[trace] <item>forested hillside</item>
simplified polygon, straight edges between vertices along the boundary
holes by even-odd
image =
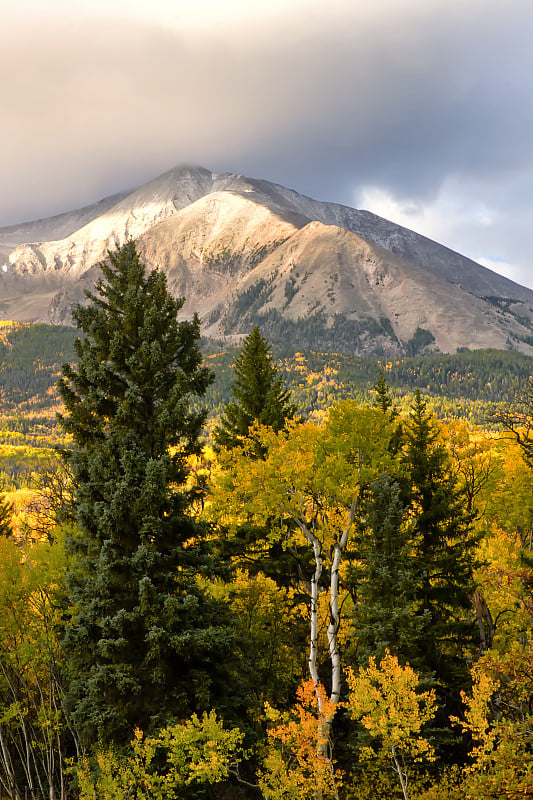
[[[369,398],[381,364],[393,393],[399,397],[410,396],[419,388],[432,397],[443,412],[447,409],[453,416],[482,419],[492,404],[509,401],[515,391],[533,372],[533,359],[516,352],[487,350],[466,351],[453,355],[436,355],[388,360],[309,351],[296,352],[274,348],[274,357],[284,376],[285,381],[304,414],[309,414],[348,397]],[[62,363],[75,361],[74,342],[76,331],[69,327],[7,323],[0,323],[0,412],[3,417],[17,410],[33,414],[51,409],[57,397],[56,385]],[[204,340],[206,362],[214,372],[215,380],[202,401],[212,416],[229,400],[233,363],[239,348],[220,353],[214,341]],[[29,426],[20,420],[20,428],[27,431]]]
[[[75,332],[72,328],[37,324],[28,324],[0,322],[0,407],[3,412],[14,407],[20,407],[37,409],[50,406],[50,395],[54,396],[61,365],[74,359],[74,344]]]
[[[407,408],[417,388],[427,394],[431,407],[439,416],[468,419],[479,424],[490,424],[490,417],[498,404],[510,402],[519,386],[523,385],[533,373],[533,359],[518,353],[492,350],[468,351],[452,355],[439,355],[393,360],[353,357],[337,354],[311,352],[293,353],[274,348],[274,357],[285,378],[286,383],[303,414],[309,415],[343,399],[354,398],[369,401],[381,366],[392,392],[403,408]],[[217,411],[229,398],[233,363],[236,351],[207,356],[206,361],[214,371],[215,381],[206,394],[205,402],[210,412]]]
[[[274,347],[272,355],[303,418],[321,419],[326,409],[342,400],[351,398],[368,404],[375,395],[373,389],[381,366],[399,409],[406,413],[417,389],[424,391],[429,408],[440,418],[465,419],[488,428],[494,425],[493,417],[500,405],[509,402],[519,386],[524,384],[533,372],[533,362],[528,356],[508,351],[468,351],[452,355],[436,355],[387,361],[328,353],[286,351]],[[77,332],[73,328],[3,322],[0,328],[0,442],[1,453],[0,478],[9,489],[30,486],[33,475],[46,458],[46,449],[57,445],[64,446],[68,443],[56,417],[60,404],[57,383],[62,363],[75,363],[74,340]],[[239,348],[219,353],[213,341],[203,341],[206,363],[215,375],[203,398],[192,399],[192,407],[208,411],[207,436],[231,396],[234,364]]]

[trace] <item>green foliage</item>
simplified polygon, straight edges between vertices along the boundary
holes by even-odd
[[[271,517],[275,523],[270,528],[270,537],[282,542],[285,548],[304,547],[312,559],[313,567],[299,578],[301,589],[310,595],[309,612],[310,643],[308,665],[313,684],[318,690],[320,671],[330,671],[331,696],[327,703],[319,702],[319,723],[324,733],[319,746],[324,749],[319,755],[322,763],[332,764],[326,744],[341,690],[341,663],[338,642],[340,620],[339,575],[343,555],[351,546],[350,538],[355,516],[359,513],[358,500],[365,486],[386,469],[391,460],[389,445],[392,429],[388,418],[378,410],[357,407],[355,403],[346,402],[332,411],[323,429],[310,424],[292,423],[285,430],[277,433],[270,428],[258,429],[256,433],[265,454],[263,459],[250,460],[242,448],[222,453],[223,468],[217,475],[212,510],[221,522],[237,527],[245,521],[262,524]]]
[[[65,364],[59,390],[68,412],[61,421],[74,440],[73,449],[64,453],[73,472],[76,516],[81,531],[66,541],[72,557],[67,580],[74,608],[63,641],[69,669],[69,708],[85,743],[128,741],[136,726],[148,731],[175,717],[213,706],[226,690],[230,639],[225,608],[199,586],[195,575],[208,567],[201,543],[202,532],[188,513],[194,494],[184,485],[188,472],[187,459],[201,450],[199,435],[205,414],[189,411],[189,397],[203,393],[211,378],[208,370],[201,366],[198,320],[178,322],[177,316],[184,302],[168,295],[164,275],[154,270],[148,276],[131,241],[101,264],[103,274],[87,307],[78,306],[73,315],[85,337],[76,340],[77,368]]]
[[[422,629],[424,617],[418,614],[419,606],[413,594],[413,587],[418,577],[412,557],[413,553],[412,542],[406,522],[407,516],[407,506],[402,502],[399,482],[389,474],[383,474],[370,484],[362,500],[360,518],[354,546],[356,560],[352,562],[346,581],[356,599],[352,619],[355,643],[349,645],[348,652],[358,664],[365,665],[370,657],[383,658],[387,650],[397,653],[413,652]]]
[[[469,689],[470,681],[468,660],[475,657],[478,645],[478,632],[473,611],[475,552],[479,538],[472,531],[473,515],[469,510],[466,496],[458,487],[448,450],[435,421],[428,412],[421,396],[417,392],[409,420],[403,423],[399,439],[397,429],[390,440],[394,443],[388,470],[368,485],[363,495],[352,557],[346,583],[354,600],[352,616],[353,633],[348,643],[347,654],[358,665],[365,666],[369,658],[383,658],[386,650],[413,665],[426,685],[435,687],[439,703],[436,719],[439,730],[434,732],[440,748],[451,747],[446,756],[452,761],[461,757],[455,749],[447,715],[459,708],[461,690]]]
[[[266,302],[271,292],[271,284],[262,277],[245,290],[238,294],[230,314],[225,316],[224,321],[224,333],[234,333],[236,324],[238,326],[242,321],[243,315],[249,315],[257,307],[259,307]],[[245,328],[249,330],[249,327]]]
[[[287,587],[280,588],[275,581],[261,574],[252,575],[242,570],[236,570],[234,578],[226,587],[237,622],[237,632],[240,637],[242,653],[239,663],[240,674],[252,687],[251,697],[257,716],[261,717],[265,702],[287,705],[294,694],[295,687],[306,670],[307,635],[308,631],[307,606],[305,599],[297,588]]]
[[[31,485],[34,477],[42,471],[54,456],[53,452],[48,448],[34,447],[26,445],[2,445],[0,449],[0,483],[7,489],[23,488]]]
[[[213,429],[213,436],[217,450],[244,447],[247,457],[252,459],[264,457],[267,452],[260,442],[254,426],[266,426],[277,432],[283,429],[290,418],[294,417],[297,408],[290,402],[289,392],[284,388],[282,376],[272,362],[269,343],[261,336],[259,328],[255,327],[250,335],[245,339],[239,355],[235,360],[234,379],[231,385],[232,400],[226,404],[218,426]],[[267,518],[262,525],[243,524],[236,530],[230,532],[220,529],[218,540],[220,551],[224,556],[232,559],[232,563],[246,567],[256,572],[261,571],[271,576],[280,584],[287,584],[300,562],[299,554],[294,558],[294,549],[289,556],[269,535],[273,520]]]
[[[469,688],[470,680],[466,657],[474,655],[478,638],[471,601],[475,588],[473,574],[476,565],[475,554],[477,539],[472,533],[472,515],[467,512],[465,498],[458,489],[447,450],[421,396],[417,392],[405,433],[406,441],[402,460],[406,475],[404,495],[409,507],[408,532],[412,547],[411,564],[414,573],[412,597],[417,606],[416,614],[420,625],[413,649],[404,646],[400,651],[423,677],[434,677],[441,709],[440,721],[445,728],[448,715],[458,708],[460,690]]]
[[[351,354],[363,347],[371,338],[374,353],[376,349],[376,340],[381,337],[386,344],[383,349],[384,354],[393,342],[398,342],[388,319],[375,320],[372,316],[355,321],[344,314],[334,314],[331,323],[319,303],[305,316],[295,321],[281,315],[277,309],[263,310],[271,289],[264,281],[256,300],[254,287],[250,287],[249,292],[253,292],[254,303],[250,306],[246,295],[240,297],[240,314],[234,314],[231,319],[232,326],[252,325],[259,325],[272,341],[281,346],[288,342],[298,342],[298,346],[306,350],[329,350],[333,352]]]
[[[418,326],[412,338],[406,342],[405,349],[407,356],[414,356],[421,355],[427,347],[434,343],[435,339],[431,332]]]
[[[396,416],[397,412],[395,411],[392,398],[391,399],[390,389],[385,379],[383,371],[380,365],[378,374],[378,378],[373,388],[375,391],[377,396],[375,400],[375,406],[381,410],[384,414],[389,413],[393,416]]]
[[[22,446],[36,448],[52,448],[55,444],[63,446],[68,444],[67,439],[56,418],[55,405],[41,413],[34,413],[30,411],[18,413],[11,413],[0,419],[0,447]]]
[[[387,360],[273,349],[257,334],[265,349],[244,374],[252,399],[266,396],[250,379],[259,362],[284,396],[321,425],[265,421],[252,413],[233,451],[204,460],[206,485],[213,461],[216,487],[205,503],[212,525],[201,525],[193,515],[197,506],[190,456],[199,453],[199,432],[204,419],[240,402],[235,392],[242,349],[207,356],[217,376],[213,384],[201,364],[197,321],[177,323],[180,302],[169,299],[161,276],[145,274],[131,244],[114,255],[88,308],[76,312],[83,335],[75,353],[64,348],[65,429],[59,434],[51,414],[56,400],[49,387],[62,345],[52,329],[1,325],[0,487],[27,487],[49,461],[48,444],[62,443],[74,472],[77,527],[68,530],[70,616],[61,651],[57,638],[65,623],[64,564],[55,543],[55,511],[42,528],[37,516],[21,510],[31,492],[17,494],[15,527],[43,540],[33,548],[0,536],[1,631],[0,712],[0,781],[8,793],[27,784],[35,796],[60,795],[66,755],[75,751],[65,707],[96,757],[80,769],[80,787],[87,797],[256,797],[258,788],[229,785],[228,768],[239,755],[241,733],[224,729],[216,716],[201,713],[214,707],[228,719],[239,717],[258,748],[243,767],[251,785],[262,763],[265,797],[314,796],[316,733],[325,716],[301,717],[293,695],[307,667],[310,586],[317,581],[315,650],[317,673],[324,674],[336,647],[344,665],[378,663],[389,649],[400,665],[413,664],[424,687],[433,687],[439,704],[431,735],[438,759],[412,777],[408,796],[421,800],[521,797],[532,791],[531,644],[533,617],[531,463],[531,403],[509,405],[518,383],[530,377],[532,360],[518,354],[482,351]],[[362,758],[370,734],[341,710],[329,728],[340,768],[357,779],[337,784],[339,799],[399,797],[380,734],[372,740],[379,768]],[[430,414],[482,418],[500,404],[500,416],[490,422],[514,435],[486,437],[462,423],[439,425]],[[369,330],[339,321],[331,342],[388,335],[385,324]],[[276,736],[264,736],[263,702],[277,707]],[[490,680],[471,689],[469,667],[490,644],[478,667]],[[471,763],[459,786],[456,772],[446,777],[445,763],[466,762],[468,746]],[[322,324],[320,314],[304,323],[302,344],[312,342]],[[212,581],[214,548],[229,569]],[[291,333],[274,314],[264,318],[271,332]],[[340,565],[334,566],[333,556],[346,529],[350,532]],[[253,436],[265,459],[251,460],[246,435]],[[373,722],[385,723],[394,704],[389,698]],[[337,617],[330,590],[335,574],[340,579]],[[473,604],[486,634],[478,646]],[[256,302],[263,302],[270,286],[258,284]],[[463,718],[459,727],[450,727],[449,713]],[[465,691],[466,712],[459,711],[460,690]],[[431,345],[419,331],[415,347]]]
[[[338,527],[342,527],[344,517],[361,487],[371,483],[382,471],[386,471],[392,460],[388,447],[392,433],[392,427],[387,417],[378,410],[358,407],[354,402],[348,401],[331,410],[327,423],[322,429],[312,424],[290,423],[285,431],[276,432],[267,428],[256,429],[260,444],[268,452],[264,461],[252,462],[241,447],[221,455],[221,469],[215,486],[213,511],[220,515],[221,522],[231,519],[233,526],[245,521],[265,522],[274,512],[281,523],[292,517],[305,520],[310,524],[315,517],[317,530],[323,527],[327,543]],[[298,539],[300,534],[291,528],[289,535]],[[279,537],[279,530],[272,530],[272,537]],[[330,507],[333,512],[328,516],[325,510]]]
[[[286,420],[292,418],[297,410],[290,402],[289,392],[283,388],[283,379],[272,362],[269,343],[261,336],[259,328],[255,327],[252,332],[244,341],[241,353],[235,361],[235,376],[231,389],[234,399],[227,404],[219,425],[214,430],[214,440],[218,447],[232,448],[242,445],[245,440],[254,440],[249,431],[255,423],[271,427],[277,432],[285,426]],[[260,454],[252,443],[252,450],[256,456]]]
[[[435,354],[422,357],[381,360],[334,353],[323,353],[307,351],[296,353],[291,349],[274,345],[273,353],[284,382],[299,410],[306,418],[345,399],[356,399],[359,403],[371,404],[375,402],[376,379],[381,367],[390,390],[391,398],[399,411],[407,413],[417,387],[424,392],[428,406],[438,417],[465,419],[485,427],[491,424],[490,417],[497,409],[510,401],[518,384],[527,380],[532,371],[532,359],[516,352],[492,351],[470,351],[451,355]],[[215,375],[215,382],[206,392],[205,405],[212,415],[220,414],[224,404],[231,398],[232,362],[235,350],[211,355],[208,360]]]
[[[337,353],[304,352],[295,354],[293,349],[280,343],[288,341],[285,333],[273,349],[275,362],[293,399],[304,416],[314,414],[344,399],[351,398],[367,403],[373,402],[373,389],[381,365],[394,400],[400,410],[406,411],[417,387],[424,390],[430,408],[440,417],[465,418],[486,426],[489,418],[503,403],[511,401],[518,385],[525,382],[532,372],[532,359],[515,352],[493,351],[466,351],[452,355],[435,354],[422,357],[381,360]],[[0,443],[35,446],[65,445],[64,434],[55,424],[57,401],[54,390],[55,377],[59,371],[59,359],[75,362],[73,328],[10,324],[0,330],[0,435]],[[203,398],[191,398],[191,408],[197,411],[208,409],[210,418],[217,417],[231,398],[232,364],[235,357],[235,349],[224,352],[225,344],[208,340],[203,345],[216,379]]]
[[[54,390],[62,361],[73,361],[75,357],[74,348],[75,331],[68,327],[33,324],[8,323],[6,327],[0,327],[0,401],[3,409],[19,408],[27,402],[33,409],[50,405],[50,391]]]

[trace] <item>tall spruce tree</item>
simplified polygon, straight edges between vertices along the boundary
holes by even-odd
[[[449,726],[448,718],[451,713],[460,713],[461,702],[460,691],[470,687],[469,663],[477,651],[478,637],[472,603],[474,584],[475,550],[478,540],[471,531],[472,515],[468,513],[465,498],[458,489],[447,449],[440,440],[438,430],[418,390],[406,425],[403,464],[407,476],[403,499],[408,508],[408,523],[413,575],[412,596],[420,622],[416,641],[405,647],[403,654],[423,677],[433,678],[440,706],[439,721],[443,728]]]
[[[255,423],[271,427],[277,432],[285,426],[286,420],[295,416],[296,408],[290,401],[290,394],[283,386],[283,378],[273,363],[269,344],[262,336],[258,326],[255,326],[251,334],[245,338],[241,352],[235,362],[235,378],[230,389],[234,398],[227,404],[221,417],[220,425],[213,430],[216,447],[230,449],[242,445],[248,440],[252,441],[250,430]]]
[[[463,744],[452,729],[449,716],[461,714],[461,691],[470,689],[470,666],[478,651],[478,633],[472,601],[475,589],[473,574],[476,565],[475,552],[478,541],[471,529],[473,519],[464,495],[459,491],[448,451],[440,438],[440,432],[418,391],[407,420],[393,430],[389,450],[398,464],[392,473],[381,475],[361,497],[361,512],[354,552],[356,560],[346,579],[354,598],[354,641],[350,657],[360,666],[367,666],[369,657],[381,658],[387,649],[418,672],[422,686],[435,688],[439,706],[431,736],[442,758],[462,760]],[[381,380],[378,406],[389,418],[391,413],[386,384]]]
[[[417,615],[417,604],[413,594],[413,585],[415,578],[415,566],[412,559],[412,548],[407,525],[407,508],[402,502],[399,482],[390,474],[384,473],[369,486],[362,498],[357,534],[355,538],[355,563],[350,569],[347,582],[356,599],[353,616],[356,650],[353,657],[358,665],[366,668],[371,656],[380,661],[385,655],[387,650],[394,655],[401,656],[413,651],[423,623],[423,617]]]
[[[376,393],[376,397],[374,401],[374,406],[382,411],[392,421],[397,420],[399,416],[399,412],[392,399],[389,386],[386,381],[383,370],[380,365],[377,382],[372,386]],[[391,437],[389,448],[391,453],[398,453],[402,444],[403,430],[401,421],[397,421],[395,427],[394,433]]]
[[[393,457],[389,470],[381,475],[366,488],[361,497],[354,552],[355,559],[350,568],[347,583],[354,598],[353,626],[355,635],[350,656],[360,666],[366,668],[370,657],[381,660],[387,651],[405,660],[405,653],[413,650],[423,619],[416,614],[416,603],[413,593],[414,571],[412,542],[407,524],[408,506],[401,484],[401,468],[399,454],[402,444],[403,428],[381,366],[373,388],[376,393],[374,404],[392,424],[387,448]]]
[[[205,562],[198,541],[200,532],[188,512],[192,494],[185,486],[188,456],[201,450],[199,438],[205,414],[190,411],[190,398],[203,395],[212,377],[201,364],[198,319],[178,321],[177,316],[184,302],[169,296],[164,275],[154,270],[147,275],[131,240],[100,265],[103,274],[86,307],[78,306],[72,315],[84,337],[76,339],[77,366],[64,365],[59,389],[68,413],[60,418],[65,430],[73,436],[73,449],[66,453],[74,477],[76,519],[79,527],[66,542],[73,555],[67,580],[73,609],[63,640],[70,682],[68,703],[84,743],[127,741],[136,725],[145,731],[176,717],[216,704],[226,678],[222,667],[229,647],[224,608],[200,590],[195,577]]]

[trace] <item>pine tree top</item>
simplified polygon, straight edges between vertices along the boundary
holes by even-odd
[[[374,405],[385,413],[391,412],[390,413],[391,418],[397,417],[398,413],[394,407],[390,392],[390,389],[386,381],[383,370],[380,365],[377,380],[373,387],[373,388],[377,395]]]
[[[226,405],[219,424],[214,431],[215,446],[229,449],[241,445],[249,436],[249,432],[255,423],[271,427],[276,431],[283,429],[287,420],[293,418],[297,407],[290,402],[290,393],[284,388],[283,379],[272,362],[271,347],[267,340],[261,335],[259,327],[255,326],[252,332],[244,340],[242,349],[235,362],[235,377],[231,387],[233,399]]]

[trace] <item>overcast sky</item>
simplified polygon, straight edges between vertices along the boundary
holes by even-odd
[[[140,184],[177,164],[186,163],[273,180],[317,199],[366,208],[427,235],[533,288],[533,2],[527,0],[246,0],[182,0],[18,0],[2,11],[0,55],[0,226],[59,213]]]

